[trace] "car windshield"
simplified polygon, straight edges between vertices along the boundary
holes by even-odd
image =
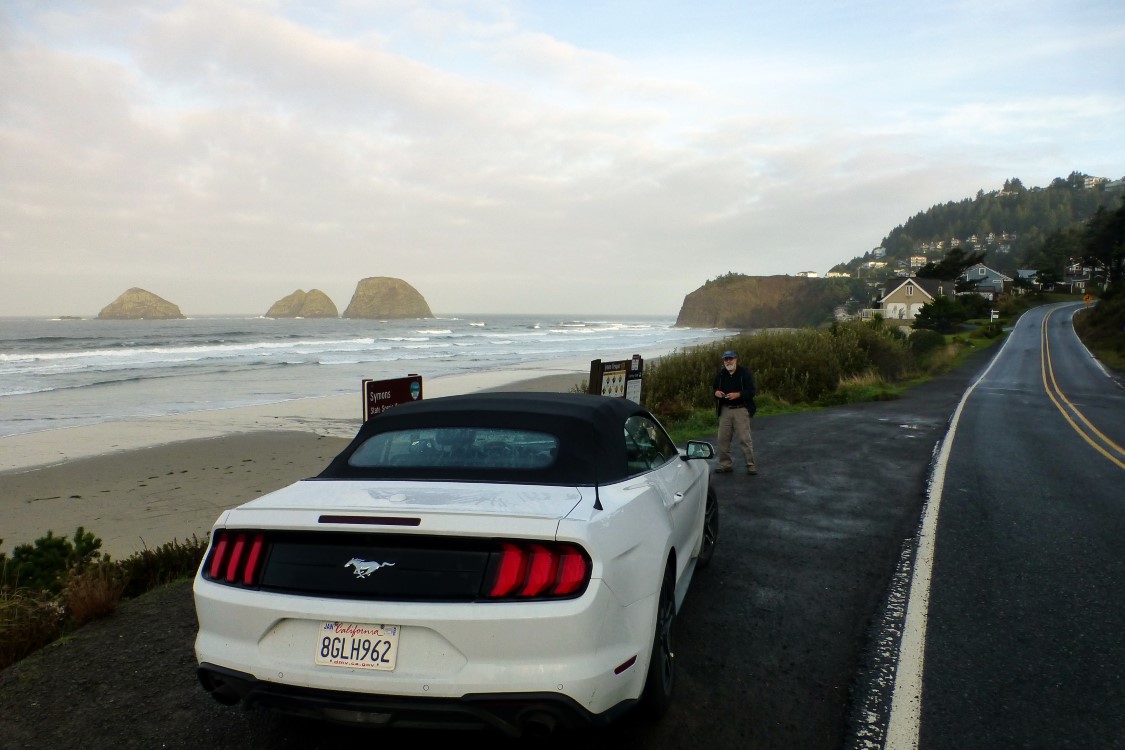
[[[435,427],[385,432],[374,435],[360,445],[348,459],[348,465],[357,468],[382,468],[387,467],[432,468],[512,469],[534,470],[549,467],[558,455],[558,439],[551,434],[514,429],[459,427]]]

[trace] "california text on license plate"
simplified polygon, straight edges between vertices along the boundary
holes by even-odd
[[[396,661],[400,626],[333,622],[322,622],[314,659],[316,664],[333,666],[393,671]]]

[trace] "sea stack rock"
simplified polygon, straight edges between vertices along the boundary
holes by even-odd
[[[121,294],[118,298],[101,310],[97,317],[99,319],[123,320],[158,319],[185,319],[178,306],[146,290],[134,287]]]
[[[420,293],[409,284],[399,278],[383,277],[369,277],[360,281],[350,303],[343,314],[342,318],[379,319],[433,318],[430,308]]]
[[[339,318],[338,308],[326,294],[316,288],[306,292],[299,289],[291,294],[274,303],[266,314],[266,318]]]

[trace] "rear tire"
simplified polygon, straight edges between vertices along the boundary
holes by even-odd
[[[666,713],[671,703],[675,679],[673,643],[673,628],[676,614],[674,565],[669,563],[665,572],[658,599],[655,629],[647,676],[640,703],[641,710],[649,719],[658,719]]]

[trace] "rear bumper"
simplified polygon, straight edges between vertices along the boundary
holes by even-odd
[[[603,726],[627,712],[637,701],[623,701],[604,713],[594,715],[568,696],[551,693],[522,693],[467,694],[458,698],[425,698],[366,694],[300,687],[257,680],[253,675],[202,662],[198,669],[198,676],[203,686],[216,700],[227,705],[242,703],[246,706],[276,709],[288,714],[353,725],[394,728],[471,729],[492,729],[512,737],[549,734],[555,730]]]
[[[212,672],[251,684],[257,693],[328,697],[339,695],[348,700],[363,700],[372,695],[426,706],[476,704],[481,697],[535,696],[534,702],[580,706],[579,714],[602,715],[641,696],[652,642],[655,595],[623,608],[609,589],[596,580],[579,599],[547,602],[477,603],[378,602],[291,596],[233,588],[197,578],[195,588],[198,631],[195,647],[198,664]],[[313,655],[324,621],[391,623],[400,627],[398,657],[394,671],[344,668],[314,664]],[[238,701],[250,693],[250,688],[234,687]]]

